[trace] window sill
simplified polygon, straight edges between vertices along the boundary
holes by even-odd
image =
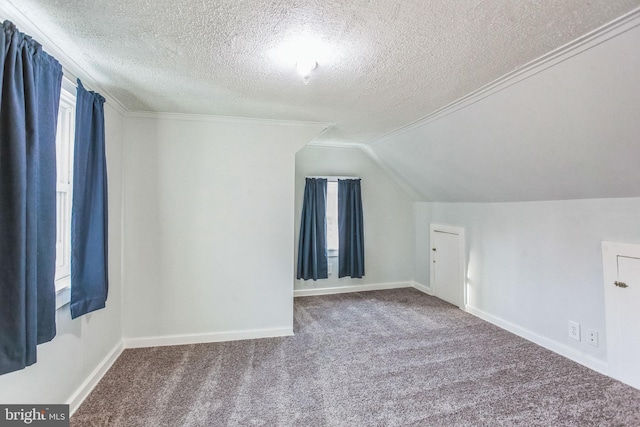
[[[55,281],[56,297],[56,310],[70,303],[70,276],[65,277]]]

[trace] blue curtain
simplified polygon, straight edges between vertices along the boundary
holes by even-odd
[[[326,237],[326,213],[327,179],[306,178],[298,250],[297,279],[311,279],[315,280],[328,278],[328,267]]]
[[[338,221],[339,243],[339,277],[344,277],[349,276],[353,278],[361,278],[365,275],[364,262],[364,233],[363,216],[360,179],[353,179],[349,180],[338,180]]]
[[[55,148],[56,130],[62,74],[61,66],[54,58],[45,53],[37,42],[19,31],[10,21],[4,21],[0,35],[0,72],[2,84],[0,95],[0,374],[16,371],[37,362],[37,345],[52,340],[56,333],[55,320],[56,170]]]
[[[77,84],[75,145],[74,154],[73,193],[71,228],[71,317],[76,318],[85,314],[105,307],[108,292],[107,201],[107,176],[105,150],[104,109],[104,98],[99,94],[85,90],[79,78]]]

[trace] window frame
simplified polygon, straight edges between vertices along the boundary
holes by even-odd
[[[55,279],[56,301],[56,310],[70,302],[70,288],[71,284],[70,275],[71,240],[71,209],[73,201],[73,168],[75,128],[76,86],[67,79],[63,78],[60,96],[56,135],[56,268]],[[64,205],[59,204],[64,199]]]
[[[339,247],[338,222],[338,182],[337,178],[327,178],[327,185],[326,215],[327,225],[326,237],[327,249],[327,257],[338,257]]]

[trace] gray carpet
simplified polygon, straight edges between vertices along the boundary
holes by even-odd
[[[71,419],[71,426],[475,426],[640,426],[640,391],[597,373],[413,289],[392,290],[300,298],[295,299],[295,337],[126,350]]]

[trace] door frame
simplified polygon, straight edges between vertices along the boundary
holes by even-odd
[[[606,347],[607,353],[608,375],[623,382],[624,375],[621,371],[620,361],[617,357],[624,349],[624,343],[618,333],[619,332],[614,323],[616,312],[613,306],[612,296],[608,290],[618,278],[618,256],[634,258],[640,258],[640,244],[634,244],[603,241],[602,246],[603,269],[604,289],[603,287],[604,297],[605,318],[606,330]]]
[[[434,233],[439,232],[457,235],[458,237],[458,244],[459,276],[460,280],[458,284],[459,306],[461,310],[465,311],[468,304],[468,299],[466,281],[466,255],[465,230],[461,227],[439,224],[430,224],[429,243],[429,256],[430,286],[430,290],[433,295],[435,288],[435,271],[433,267],[434,259],[434,253],[432,243],[434,240]]]

